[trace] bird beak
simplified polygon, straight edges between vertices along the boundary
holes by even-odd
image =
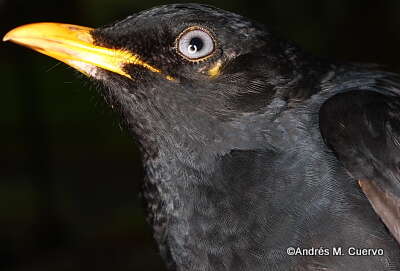
[[[35,23],[18,27],[10,31],[4,36],[3,41],[10,41],[27,47],[61,61],[87,75],[96,77],[97,68],[101,68],[121,75],[133,79],[123,68],[128,64],[133,64],[142,66],[153,72],[161,73],[160,70],[140,60],[139,56],[130,52],[122,50],[108,48],[96,45],[92,35],[93,29],[91,28],[67,24],[55,23]],[[165,77],[169,80],[169,75]]]

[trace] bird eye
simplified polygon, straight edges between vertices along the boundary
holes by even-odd
[[[190,28],[185,31],[178,37],[177,42],[177,48],[179,53],[184,57],[189,60],[195,61],[204,59],[211,55],[214,51],[215,47],[214,40],[210,33],[204,29],[196,28]]]

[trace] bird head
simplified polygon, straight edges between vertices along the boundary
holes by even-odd
[[[235,138],[251,138],[245,133],[246,129],[239,120],[266,108],[277,98],[284,102],[294,85],[307,85],[300,71],[307,61],[299,61],[304,56],[297,48],[273,36],[261,25],[236,14],[208,6],[196,4],[177,4],[158,7],[131,16],[121,21],[96,29],[67,24],[51,23],[37,23],[19,27],[7,33],[3,40],[15,42],[62,61],[88,76],[105,87],[103,93],[108,103],[122,114],[124,122],[134,131],[141,141],[148,141],[152,136],[154,143],[169,137],[173,139],[184,137],[205,144],[224,141],[227,135],[235,135]]]

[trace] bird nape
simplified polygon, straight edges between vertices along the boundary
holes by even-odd
[[[400,76],[368,66],[340,63],[316,58],[304,52],[295,45],[274,35],[264,26],[231,12],[200,4],[177,4],[158,7],[131,16],[119,22],[96,29],[57,23],[39,23],[22,26],[10,31],[4,38],[60,60],[82,72],[102,86],[101,91],[107,103],[120,113],[121,121],[137,140],[143,155],[145,174],[143,193],[148,212],[148,217],[161,253],[169,270],[400,270],[400,175],[399,170],[400,146]]]

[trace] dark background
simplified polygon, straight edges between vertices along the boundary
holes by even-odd
[[[142,172],[138,151],[132,140],[119,127],[115,117],[88,83],[76,76],[72,69],[54,60],[21,47],[8,43],[0,45],[0,264],[0,270],[30,271],[65,270],[164,270],[148,227],[145,222],[138,193]],[[262,4],[241,0],[207,2],[225,9],[237,12],[270,25],[283,36],[296,41],[308,50],[316,54],[348,61],[381,63],[389,66],[392,71],[399,71],[400,25],[400,0],[372,1],[351,1],[347,0],[313,1],[267,0]],[[58,1],[0,0],[0,35],[19,25],[32,22],[47,21],[63,22],[95,27],[169,1],[143,0],[78,0]]]

